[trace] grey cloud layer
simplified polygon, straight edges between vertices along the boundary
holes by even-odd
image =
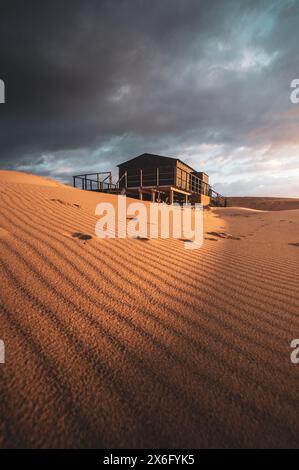
[[[112,167],[115,163],[144,151],[178,153],[196,166],[205,165],[219,183],[228,175],[241,174],[245,167],[252,172],[261,156],[260,147],[275,145],[286,138],[296,144],[296,135],[290,128],[290,81],[298,75],[298,1],[206,1],[190,0],[68,1],[52,2],[4,0],[1,4],[0,49],[0,76],[6,83],[7,103],[0,107],[0,167],[22,169],[67,179],[73,172]],[[298,122],[298,113],[291,117],[292,127]],[[243,154],[238,150],[241,146],[249,150]]]

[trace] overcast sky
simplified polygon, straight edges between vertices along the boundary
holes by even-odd
[[[148,152],[179,157],[197,169],[207,172],[215,188],[226,195],[258,195],[299,196],[299,105],[292,104],[290,82],[299,75],[299,1],[284,0],[249,1],[209,0],[70,0],[66,1],[0,0],[0,77],[6,84],[6,103],[0,105],[0,167],[36,173],[69,182],[71,175],[92,171],[115,170],[115,165],[141,153]]]

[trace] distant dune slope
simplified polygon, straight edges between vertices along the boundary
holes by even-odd
[[[299,198],[289,198],[267,197],[228,197],[228,207],[242,207],[255,209],[260,210],[272,211],[289,210],[295,210],[299,209]]]
[[[290,363],[290,341],[299,335],[299,211],[267,212],[234,208],[213,209],[205,212],[205,243],[201,250],[185,250],[182,240],[100,240],[95,237],[95,205],[101,201],[115,201],[113,196],[85,192],[42,179],[13,173],[0,172],[0,338],[6,342],[6,364],[0,364],[0,446],[5,447],[190,447],[299,447],[299,367]]]
[[[63,186],[58,182],[50,178],[47,178],[27,173],[12,171],[5,171],[1,170],[0,173],[0,182],[19,184],[39,185],[44,186],[53,186],[51,187]]]

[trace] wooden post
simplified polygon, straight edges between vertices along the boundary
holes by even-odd
[[[97,190],[100,191],[100,186],[99,177],[99,173],[97,173]]]
[[[174,191],[172,190],[170,190],[170,204],[173,205],[174,199]]]
[[[76,178],[77,177],[73,176],[73,187],[76,187]]]
[[[156,184],[157,182],[157,187],[159,187],[159,168],[157,168],[157,179]]]
[[[155,202],[155,191],[152,191],[152,202]]]
[[[110,171],[109,178],[109,189],[113,188],[112,187],[112,175]]]
[[[144,186],[143,185],[143,176],[142,169],[140,169],[140,187]]]
[[[87,190],[87,177],[85,174],[84,181],[84,189]]]
[[[128,179],[127,176],[127,169],[125,172],[125,187],[127,188]]]
[[[143,200],[143,193],[141,189],[139,189],[139,196],[140,200]]]
[[[187,205],[188,201],[188,196],[186,193],[185,198],[185,202]]]

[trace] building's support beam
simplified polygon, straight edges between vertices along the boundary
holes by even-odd
[[[192,193],[190,191],[186,191],[179,189],[175,187],[170,187],[170,191],[171,190],[177,193],[190,196]]]
[[[171,188],[170,193],[170,204],[173,205],[174,199],[174,192]]]

